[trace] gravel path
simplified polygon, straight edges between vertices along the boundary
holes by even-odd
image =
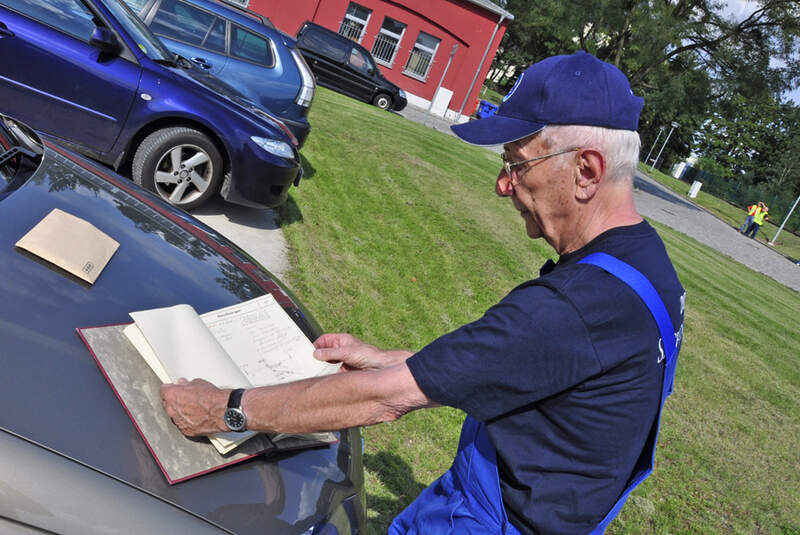
[[[762,243],[743,236],[735,229],[698,206],[682,198],[640,172],[635,179],[636,190],[634,196],[637,209],[641,214],[681,232],[751,268],[766,275],[800,293],[800,267]],[[430,116],[423,110],[409,106],[399,114],[409,119],[447,133],[452,133],[449,128],[451,123],[434,116]],[[500,152],[502,147],[491,147],[496,152]]]
[[[696,205],[682,198],[640,172],[635,179],[636,190],[634,196],[637,209],[641,214],[668,226],[693,238],[709,246],[758,272],[762,273],[800,293],[800,267],[766,245],[762,243],[744,236],[725,222]]]

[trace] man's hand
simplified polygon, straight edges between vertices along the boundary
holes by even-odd
[[[382,350],[372,345],[368,344],[349,334],[343,333],[330,333],[321,335],[314,343],[315,349],[314,357],[320,360],[328,362],[342,362],[343,364],[339,371],[366,370],[376,370],[385,368],[404,361],[414,353],[409,351],[397,350]]]
[[[172,420],[182,433],[188,436],[199,436],[228,431],[224,423],[223,416],[227,406],[230,389],[224,390],[219,389],[212,384],[202,379],[195,379],[190,382],[182,378],[175,384],[165,384],[161,386],[161,392],[164,408]]]

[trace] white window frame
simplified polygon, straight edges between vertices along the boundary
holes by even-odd
[[[373,45],[372,55],[376,62],[387,67],[392,68],[400,47],[400,44],[407,28],[408,25],[390,17],[384,17],[403,25],[403,29],[401,33],[397,34],[383,28],[383,23],[381,26],[378,34]],[[388,62],[376,55],[375,50],[380,44],[382,34],[396,40],[396,42],[390,59]]]
[[[372,15],[372,10],[355,2],[349,2],[348,7],[353,4],[370,12],[369,13],[366,19],[360,19],[354,15],[349,14],[346,9],[344,17],[340,25],[339,34],[351,39],[352,39],[351,35],[344,34],[340,31],[345,24],[345,21],[348,21],[352,24],[361,25],[358,38],[356,41],[360,44],[364,35],[369,21]]]
[[[426,82],[431,69],[435,61],[435,56],[441,44],[442,40],[433,35],[420,31],[420,35],[423,33],[438,40],[436,47],[432,49],[419,43],[419,35],[409,55],[409,58],[403,71],[403,74],[421,81]],[[426,71],[423,76],[409,69],[408,67],[414,54],[418,49],[423,52],[430,54],[431,58],[427,66]]]

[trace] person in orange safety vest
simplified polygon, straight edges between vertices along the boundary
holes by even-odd
[[[749,230],[754,218],[762,209],[764,205],[760,200],[757,204],[754,204],[747,207],[748,214],[743,224],[738,231],[741,233],[745,233]]]
[[[749,236],[749,237],[754,239],[759,229],[764,223],[765,219],[768,220],[769,218],[767,214],[768,212],[768,208],[764,203],[759,203],[760,208],[753,217],[752,224],[751,222],[750,226],[744,233],[745,236]]]

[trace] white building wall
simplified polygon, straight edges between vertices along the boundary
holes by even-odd
[[[459,115],[458,110],[449,109],[445,107],[452,97],[452,91],[440,88],[438,95],[443,89],[449,93],[447,96],[447,102],[444,106],[440,105],[437,106],[438,102],[434,101],[434,106],[430,113],[457,123],[463,123],[469,121],[469,116],[465,115]],[[408,104],[416,108],[422,109],[427,111],[431,104],[431,101],[408,92],[406,93]]]

